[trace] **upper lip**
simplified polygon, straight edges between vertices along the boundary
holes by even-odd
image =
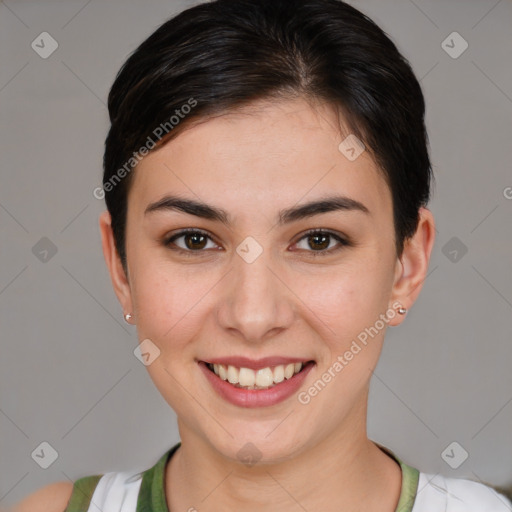
[[[227,366],[231,365],[235,367],[242,368],[242,367],[256,370],[268,367],[272,367],[280,365],[286,365],[299,362],[304,363],[311,361],[311,359],[276,356],[271,356],[255,360],[241,356],[231,356],[227,357],[218,357],[201,360],[206,363],[217,364],[221,364]]]

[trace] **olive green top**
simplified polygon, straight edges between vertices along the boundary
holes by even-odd
[[[179,442],[164,453],[154,466],[141,473],[142,479],[135,512],[169,512],[166,501],[164,476],[166,464],[182,443]],[[402,482],[400,498],[395,512],[412,512],[417,490],[419,477],[419,471],[403,462],[390,450],[376,443],[379,448],[388,454],[399,463],[402,471]],[[75,481],[71,497],[65,512],[87,512],[89,508],[94,491],[98,482],[103,475],[85,476]]]

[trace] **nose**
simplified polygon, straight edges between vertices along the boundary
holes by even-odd
[[[223,329],[229,331],[249,343],[260,343],[274,336],[290,327],[294,317],[293,294],[287,286],[285,272],[279,270],[279,263],[272,259],[270,249],[259,246],[253,243],[244,247],[248,250],[244,253],[243,243],[233,258],[233,266],[228,278],[228,284],[221,298],[218,313],[218,319]],[[254,255],[261,251],[261,253],[253,260]]]

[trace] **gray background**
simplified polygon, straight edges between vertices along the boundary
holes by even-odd
[[[108,0],[46,1],[8,0],[0,3],[0,110],[1,114],[0,263],[0,506],[7,506],[45,484],[115,470],[146,469],[178,439],[175,416],[153,385],[143,365],[132,353],[137,344],[135,329],[124,323],[102,256],[97,219],[105,205],[91,194],[100,183],[103,145],[108,126],[106,99],[115,74],[129,53],[162,22],[193,2]],[[431,207],[437,221],[437,239],[425,288],[401,327],[388,330],[384,351],[371,384],[368,435],[422,471],[468,477],[496,484],[512,483],[512,314],[512,188],[512,69],[512,2],[505,0],[360,0],[351,3],[370,16],[388,33],[411,63],[425,92],[432,159],[437,180]],[[60,45],[52,55],[43,60],[30,44],[46,30]],[[457,469],[452,469],[440,454],[454,440],[470,455]],[[42,469],[31,455],[46,440],[59,454],[49,469]],[[457,58],[450,57],[441,44],[455,30],[470,46]],[[55,255],[38,252],[36,244],[46,236],[58,250]],[[460,459],[463,450],[456,446],[451,459]],[[446,42],[458,51],[461,42]]]

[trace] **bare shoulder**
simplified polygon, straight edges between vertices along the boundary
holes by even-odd
[[[13,507],[12,512],[64,512],[67,506],[71,496],[73,488],[73,482],[56,482],[38,489]]]

